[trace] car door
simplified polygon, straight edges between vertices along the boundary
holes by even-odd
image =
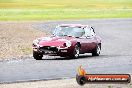
[[[86,37],[79,37],[78,39],[77,37],[78,43],[79,41],[81,45],[80,52],[80,53],[84,53],[87,52],[87,47],[86,49],[87,45]]]
[[[95,35],[94,29],[91,27],[87,27],[84,29],[85,31],[86,40],[85,38],[86,44],[87,53],[88,52],[92,50],[96,47],[97,43],[96,44],[97,41]]]
[[[77,36],[78,35],[80,36],[77,37],[76,38],[77,42],[79,42],[81,44],[80,53],[85,53],[87,51],[86,46],[87,48],[87,43],[86,38],[87,37],[83,36],[85,33],[84,29],[82,28],[78,30],[76,29]],[[80,34],[81,34],[81,35],[80,35]]]

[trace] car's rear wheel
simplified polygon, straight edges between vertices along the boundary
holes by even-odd
[[[42,60],[43,55],[42,54],[35,51],[33,51],[33,55],[34,59],[38,60]]]
[[[77,43],[74,47],[74,51],[73,52],[71,56],[70,54],[70,58],[74,58],[77,59],[79,57],[80,49],[79,45]]]
[[[94,50],[92,52],[92,56],[99,56],[101,51],[101,44],[98,44]]]

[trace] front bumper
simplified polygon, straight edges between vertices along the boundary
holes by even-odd
[[[63,48],[51,46],[43,46],[45,47],[33,48],[33,51],[40,53],[44,55],[54,55],[63,56],[67,56],[73,52],[73,51],[72,47],[65,47]]]

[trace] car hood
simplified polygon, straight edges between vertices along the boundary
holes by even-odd
[[[68,41],[70,41],[75,38],[71,37],[65,36],[63,37],[44,37],[40,38],[39,45],[42,46],[52,46],[59,47],[63,47],[64,43]]]

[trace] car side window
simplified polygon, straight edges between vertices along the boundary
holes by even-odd
[[[87,37],[91,37],[91,35],[90,28],[87,27],[83,30],[85,30],[85,36]]]
[[[95,34],[94,29],[90,27],[87,27],[83,30],[85,30],[85,35],[86,37],[90,37],[95,36]]]

